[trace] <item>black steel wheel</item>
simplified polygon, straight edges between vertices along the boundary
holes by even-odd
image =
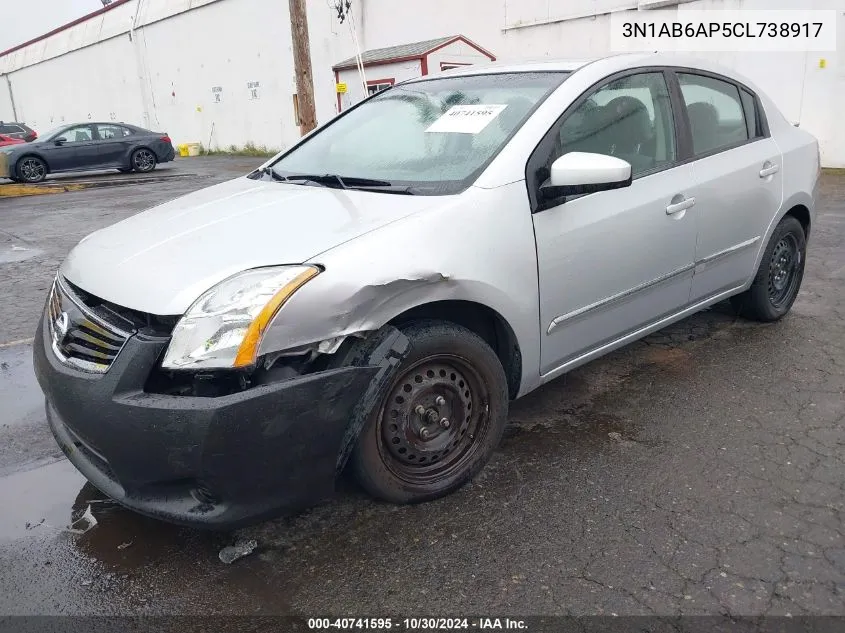
[[[145,148],[141,148],[134,151],[131,158],[132,167],[135,171],[143,173],[151,171],[155,168],[157,160],[154,153],[149,149]]]
[[[446,322],[427,321],[414,323],[401,329],[412,345],[410,353],[398,366],[379,403],[372,410],[351,457],[352,468],[362,486],[374,497],[396,503],[411,503],[443,497],[462,486],[483,468],[499,443],[507,418],[508,396],[505,374],[498,357],[485,341],[465,328]]]
[[[788,313],[797,297],[803,279],[806,255],[806,237],[802,224],[793,216],[786,216],[777,226],[764,253],[756,277],[749,290],[731,299],[740,314],[756,320],[767,322],[779,320]]]
[[[784,235],[776,244],[769,261],[769,270],[767,288],[770,302],[776,308],[781,306],[795,295],[795,287],[799,283],[798,268],[802,260],[803,253],[799,250],[797,237],[792,233]]]
[[[47,165],[43,160],[36,156],[24,156],[18,163],[16,169],[17,173],[17,177],[21,182],[32,183],[37,183],[42,181],[46,178],[47,172]]]

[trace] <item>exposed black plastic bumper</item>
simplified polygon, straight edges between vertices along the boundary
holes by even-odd
[[[133,335],[105,374],[88,374],[62,364],[54,355],[42,316],[34,343],[35,374],[46,396],[47,417],[54,435],[68,458],[90,482],[108,496],[138,512],[174,523],[225,530],[307,507],[331,495],[334,489],[337,461],[353,408],[379,368],[375,367],[350,367],[327,371],[260,386],[232,395],[211,398],[162,395],[143,392],[143,386],[167,342]]]

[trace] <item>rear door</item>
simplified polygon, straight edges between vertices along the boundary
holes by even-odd
[[[782,155],[776,143],[769,134],[762,108],[756,96],[748,88],[727,78],[697,71],[678,72],[677,76],[684,104],[685,116],[689,123],[694,159],[692,165],[695,184],[692,195],[696,198],[698,237],[696,248],[696,264],[691,293],[691,301],[703,300],[729,291],[743,285],[754,273],[754,264],[768,226],[783,202]]]
[[[46,143],[42,151],[52,171],[61,171],[77,169],[88,169],[98,165],[99,159],[95,131],[91,125],[79,125],[67,129],[53,140]],[[56,143],[57,138],[65,138],[64,142]]]
[[[114,124],[97,124],[96,126],[99,137],[98,146],[98,153],[100,161],[103,165],[118,166],[128,166],[129,162],[129,148],[131,144],[131,131],[127,128]]]

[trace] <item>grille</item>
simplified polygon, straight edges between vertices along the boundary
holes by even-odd
[[[62,362],[88,372],[105,373],[133,332],[121,329],[92,313],[58,276],[50,291],[47,309],[47,319],[53,350]]]

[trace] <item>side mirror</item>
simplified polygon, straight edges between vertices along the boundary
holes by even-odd
[[[549,179],[540,186],[541,193],[546,200],[565,196],[586,194],[627,187],[632,184],[632,167],[627,161],[608,155],[578,152],[570,152],[555,160],[551,167]]]
[[[67,142],[67,139],[64,137],[60,137],[56,139],[54,139],[54,144],[57,145],[61,145]]]

